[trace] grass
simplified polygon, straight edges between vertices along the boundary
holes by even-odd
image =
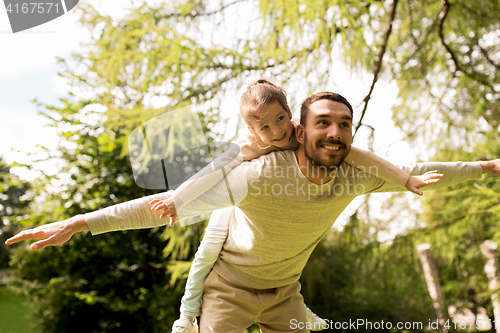
[[[32,332],[30,325],[30,321],[28,317],[30,313],[30,308],[26,305],[24,297],[17,295],[5,286],[0,284],[0,333],[28,333]]]

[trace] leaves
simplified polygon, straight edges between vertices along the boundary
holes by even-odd
[[[341,61],[353,72],[373,73],[373,87],[383,79],[396,79],[400,90],[393,118],[415,145],[425,144],[437,149],[436,159],[447,160],[500,157],[499,46],[499,4],[497,0],[463,1],[422,0],[416,1],[273,0],[218,2],[179,0],[153,6],[139,4],[118,21],[102,14],[90,5],[79,4],[82,23],[94,37],[80,52],[60,61],[60,74],[72,88],[60,107],[36,103],[60,135],[60,147],[48,158],[63,161],[60,173],[33,181],[30,189],[3,170],[2,193],[16,189],[16,195],[32,201],[30,218],[23,218],[25,202],[8,202],[23,225],[35,225],[59,220],[153,193],[135,184],[129,158],[128,138],[134,130],[168,112],[189,106],[197,113],[209,144],[223,137],[224,130],[212,131],[216,124],[225,125],[220,112],[251,77],[272,77],[272,81],[292,89],[290,96],[341,84],[331,64]],[[370,219],[368,204],[355,213],[342,232],[333,232],[320,244],[302,277],[306,299],[332,318],[361,318],[410,322],[434,315],[415,253],[416,243],[432,242],[447,302],[462,301],[465,307],[488,306],[487,292],[477,245],[486,238],[498,241],[498,179],[488,178],[481,182],[461,185],[427,197],[423,215],[410,211],[404,198],[394,197],[389,201],[402,208],[385,221]],[[138,332],[165,331],[175,318],[186,273],[203,232],[203,223],[190,226],[125,232],[99,236],[78,235],[66,245],[35,253],[18,246],[12,259],[18,288],[29,294],[36,308],[40,331],[73,332],[80,326],[82,332],[119,331],[126,327]],[[168,132],[156,142],[172,153],[174,145],[187,149],[186,137],[194,138],[195,129],[182,117],[168,122],[161,130],[182,129],[183,136]],[[406,218],[402,212],[407,211],[413,227],[395,238],[391,244],[379,243],[378,236]],[[252,19],[232,28],[226,23],[243,21],[248,15]],[[364,107],[367,113],[371,112],[367,90]]]
[[[29,183],[23,181],[18,177],[10,172],[11,168],[25,166],[19,163],[14,163],[10,165],[6,164],[0,156],[0,242],[0,269],[4,269],[9,268],[9,250],[3,242],[15,234],[15,225],[19,218],[25,215],[28,211],[29,199],[25,196],[31,187]]]

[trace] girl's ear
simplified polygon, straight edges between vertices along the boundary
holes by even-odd
[[[299,123],[296,127],[295,131],[296,133],[296,137],[298,141],[300,144],[304,144],[304,127],[300,124]]]
[[[251,134],[252,134],[255,138],[256,134],[254,131],[253,127],[249,125],[247,125],[247,127]]]

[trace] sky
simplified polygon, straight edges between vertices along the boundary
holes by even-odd
[[[0,44],[2,49],[0,57],[0,154],[8,164],[16,161],[22,163],[29,163],[31,157],[26,154],[40,151],[37,144],[53,150],[57,144],[57,136],[54,129],[46,126],[48,121],[38,114],[37,106],[31,101],[35,99],[48,104],[57,105],[60,98],[66,97],[69,90],[64,80],[58,76],[57,58],[64,58],[82,49],[82,44],[89,41],[88,32],[78,24],[74,11],[41,25],[22,32],[13,34],[8,20],[7,13],[4,6],[0,6]],[[398,90],[395,83],[380,80],[375,90],[364,122],[375,128],[374,152],[396,164],[416,163],[418,157],[423,157],[404,142],[403,133],[393,125],[391,109],[396,99]],[[346,71],[342,63],[334,63],[336,82],[342,82],[342,86],[331,87],[348,99],[355,106],[359,105],[369,89],[372,77],[368,74],[354,75]],[[131,2],[120,0],[82,0],[92,5],[98,10],[116,17],[123,15]],[[13,172],[28,180],[32,179],[37,175],[20,168],[12,168]],[[360,148],[368,148],[366,135],[359,135],[355,142]],[[51,163],[39,166],[46,172],[53,173],[57,167]],[[361,203],[361,199],[351,205],[346,214],[351,212]],[[360,106],[356,110],[359,118]],[[147,1],[154,4],[160,1]]]
[[[69,90],[64,80],[58,76],[57,58],[65,58],[81,49],[82,44],[89,41],[89,33],[77,23],[77,17],[73,11],[39,26],[13,34],[8,19],[7,13],[4,6],[0,6],[0,44],[2,48],[0,55],[0,154],[6,162],[11,163],[15,161],[22,163],[30,162],[25,153],[40,151],[36,145],[40,145],[52,149],[57,146],[57,136],[54,129],[46,126],[48,122],[44,117],[39,115],[39,110],[33,100],[36,99],[41,102],[52,105],[58,105],[60,98],[66,97]],[[83,0],[104,12],[119,15],[125,12],[128,1],[105,0]],[[23,178],[31,179],[36,175],[14,167],[13,172],[20,174]],[[48,171],[54,167],[48,164]]]

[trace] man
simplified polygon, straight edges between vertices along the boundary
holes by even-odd
[[[357,195],[375,192],[401,191],[405,189],[388,183],[363,171],[352,167],[344,161],[349,151],[352,138],[352,107],[341,95],[330,93],[320,93],[311,96],[304,101],[301,111],[301,123],[296,134],[301,145],[298,150],[274,152],[238,166],[226,176],[235,197],[240,196],[239,187],[248,186],[248,194],[238,202],[233,222],[230,226],[229,235],[214,269],[206,281],[201,315],[201,332],[241,332],[256,321],[264,332],[309,332],[300,323],[305,323],[305,314],[298,279],[311,253],[343,210]],[[41,238],[46,239],[31,245],[33,249],[59,244],[69,239],[74,232],[90,229],[93,234],[114,230],[156,226],[163,223],[147,205],[151,199],[162,200],[168,193],[136,200],[99,211],[23,232],[8,240],[7,245],[19,240]],[[437,169],[445,175],[439,183],[431,185],[427,189],[439,188],[467,180],[480,178],[482,173],[500,174],[500,160],[466,163],[426,163],[403,169],[412,175],[420,174]],[[229,205],[217,200],[217,192],[225,190],[226,183],[222,182],[208,192],[182,208],[185,215],[195,215]]]

